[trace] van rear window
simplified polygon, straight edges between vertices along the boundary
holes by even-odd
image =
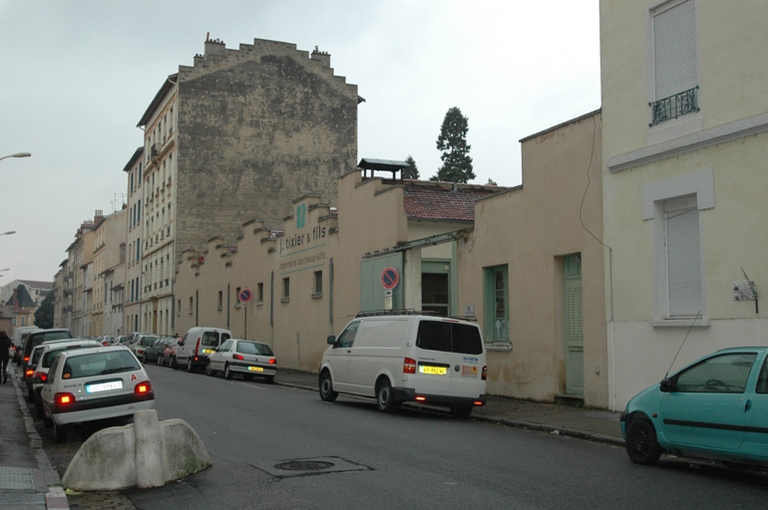
[[[477,355],[483,352],[482,342],[478,327],[462,324],[425,320],[420,322],[416,344],[419,348],[438,351]]]

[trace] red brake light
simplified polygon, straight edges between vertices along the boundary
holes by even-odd
[[[415,397],[415,400],[419,402],[423,402],[426,401],[426,397],[420,395]]]
[[[138,394],[142,394],[147,393],[151,391],[151,385],[149,381],[145,381],[137,384],[134,389],[134,392]]]
[[[487,380],[487,366],[484,366],[482,370],[481,380]]]
[[[33,376],[33,379],[38,379],[42,382],[45,382],[47,378],[47,373],[43,372],[35,372]]]
[[[23,358],[23,362],[25,363],[29,362],[29,356],[24,356]]]
[[[244,357],[240,354],[235,353],[232,357],[236,360],[244,360]]]
[[[56,393],[54,397],[54,402],[59,405],[64,406],[74,403],[75,399],[74,395],[70,393]]]
[[[416,360],[412,358],[406,357],[405,359],[404,357],[403,372],[405,374],[415,374],[416,372]]]
[[[25,377],[32,377],[34,373],[34,369],[32,368],[28,368],[25,372]]]
[[[276,359],[274,358],[270,358],[268,362],[268,363],[273,365],[276,364]]]
[[[197,355],[197,352],[198,354],[201,338],[202,337],[198,337],[197,340],[194,351],[194,354]]]

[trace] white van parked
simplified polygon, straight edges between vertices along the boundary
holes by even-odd
[[[338,337],[330,336],[327,340],[329,346],[323,356],[319,372],[319,391],[323,401],[334,402],[339,393],[376,398],[378,409],[387,413],[396,410],[400,403],[410,401],[433,405],[448,405],[454,416],[465,418],[469,416],[474,406],[483,406],[486,401],[486,379],[487,375],[486,354],[480,328],[475,323],[457,319],[423,315],[412,311],[387,311],[383,312],[362,312],[344,328]]]
[[[171,361],[171,366],[175,368],[184,367],[189,372],[204,369],[207,364],[208,358],[222,342],[232,337],[231,331],[223,328],[207,327],[194,327],[188,330],[177,346],[174,357]]]

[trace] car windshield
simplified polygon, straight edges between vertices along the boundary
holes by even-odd
[[[62,372],[62,378],[67,379],[72,378],[91,377],[97,375],[103,375],[129,371],[139,370],[140,367],[133,356],[128,352],[121,350],[113,350],[75,356],[70,356],[64,365]]]
[[[238,342],[237,346],[236,351],[243,354],[254,354],[259,355],[272,356],[273,352],[268,345],[254,342]]]

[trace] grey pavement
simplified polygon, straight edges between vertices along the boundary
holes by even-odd
[[[12,363],[9,367],[9,381],[0,387],[0,510],[21,509],[70,509],[66,493],[43,448],[43,442],[36,430],[30,408],[23,397],[18,367]],[[472,418],[508,426],[598,441],[618,445],[624,444],[619,421],[620,413],[605,410],[529,401],[491,395],[486,405],[474,409]],[[118,491],[77,495],[74,499],[75,508],[133,508],[126,497]],[[317,374],[286,370],[281,370],[275,380],[276,384],[313,391],[318,391]]]

